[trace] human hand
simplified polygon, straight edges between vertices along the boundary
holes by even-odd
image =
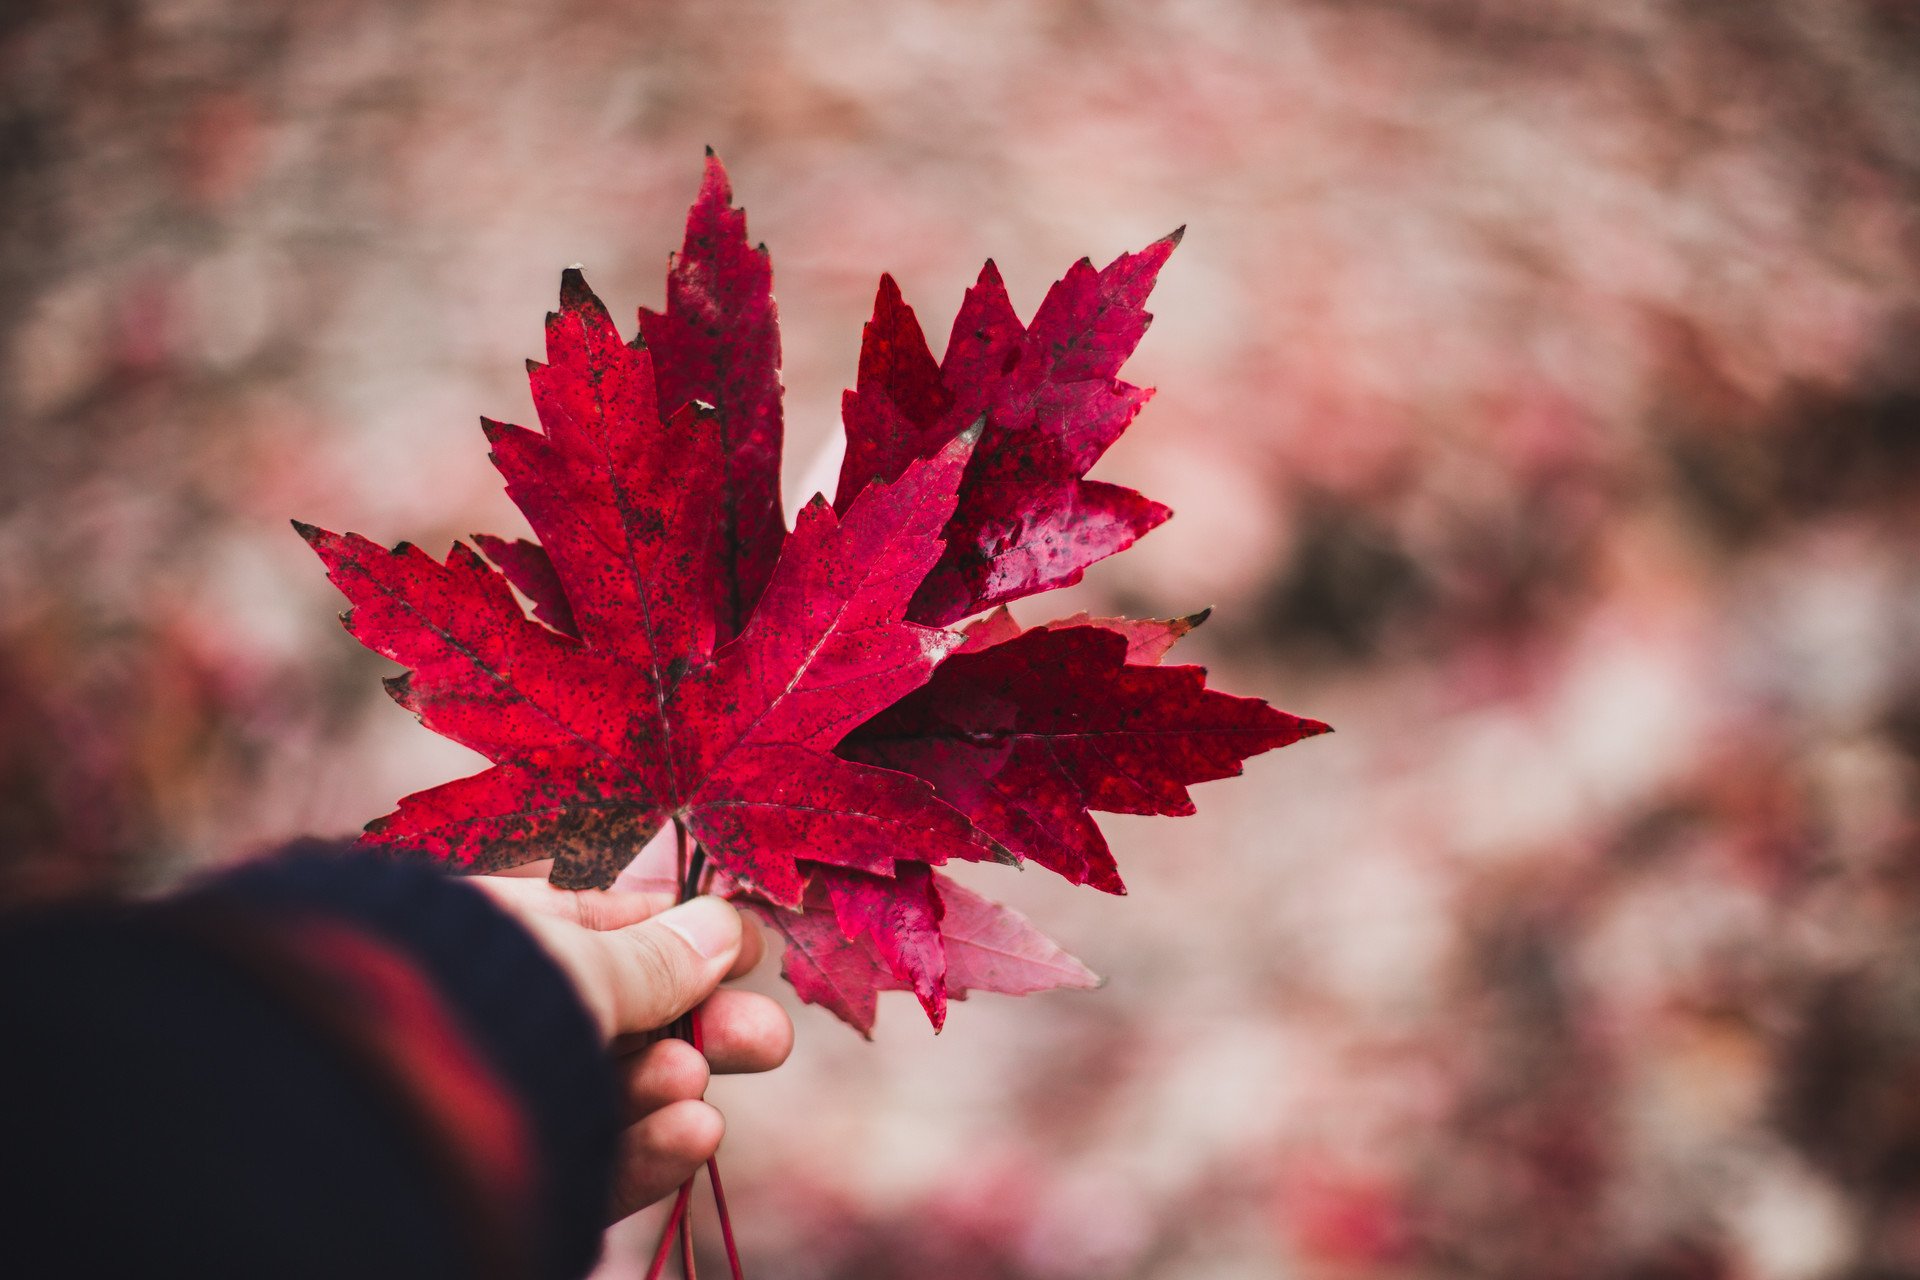
[[[570,977],[616,1054],[626,1128],[620,1145],[609,1221],[622,1218],[673,1191],[716,1151],[725,1127],[721,1113],[702,1099],[710,1073],[758,1072],[780,1066],[791,1049],[794,1031],[784,1008],[764,995],[716,988],[722,980],[746,974],[763,957],[765,945],[757,928],[719,897],[701,897],[675,907],[669,895],[554,888],[543,879],[482,875],[471,880],[530,930]],[[647,1036],[697,1007],[704,1054],[682,1040]]]

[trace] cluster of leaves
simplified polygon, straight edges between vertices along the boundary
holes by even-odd
[[[439,563],[419,550],[297,525],[354,606],[343,618],[354,637],[410,668],[388,690],[426,725],[492,759],[487,771],[412,795],[366,828],[364,844],[423,852],[474,873],[553,856],[552,882],[567,887],[605,887],[668,820],[685,826],[731,893],[785,936],[787,975],[801,996],[870,1031],[878,989],[912,989],[938,1028],[949,997],[1092,983],[1091,973],[1020,918],[932,869],[951,860],[1035,861],[1080,884],[1125,891],[1091,812],[1190,814],[1187,784],[1237,774],[1244,759],[1326,728],[1206,687],[1201,667],[1159,665],[1169,645],[1205,615],[1165,622],[1077,617],[1022,630],[1004,602],[1078,581],[1087,565],[1125,548],[1172,513],[1133,491],[1082,478],[1151,394],[1115,377],[1151,320],[1142,305],[1178,233],[1097,271],[1083,259],[1050,291],[1030,326],[1020,323],[991,262],[964,299],[944,360],[936,362],[892,279],[883,277],[844,416],[848,447],[833,503],[816,495],[787,532],[777,491],[782,428],[777,321],[766,249],[751,247],[721,166],[711,157],[661,313],[644,310],[628,344],[576,269],[567,271],[546,329],[548,363],[528,365],[542,432],[484,420],[495,463],[540,542],[476,536]]]

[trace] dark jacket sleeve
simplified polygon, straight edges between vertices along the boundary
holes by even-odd
[[[617,1131],[612,1073],[592,1020],[563,974],[528,933],[474,888],[420,866],[308,851],[249,866],[164,903],[70,907],[0,922],[0,1270],[11,1276],[570,1277],[586,1274],[596,1259]]]

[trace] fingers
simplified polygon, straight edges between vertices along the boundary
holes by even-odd
[[[766,948],[764,937],[758,924],[750,914],[739,913],[742,929],[741,945],[737,958],[726,976],[730,979],[743,976],[757,966],[764,956]]]
[[[786,1013],[777,1002],[754,993],[719,990],[698,1009],[704,1054],[680,1039],[657,1040],[624,1055],[618,1061],[627,1124],[632,1123],[652,1111],[676,1101],[702,1098],[711,1073],[732,1074],[768,1071],[781,1065],[792,1049],[794,1031]]]
[[[702,1099],[711,1073],[708,1061],[686,1041],[669,1039],[659,1041],[621,1060],[619,1064],[622,1093],[623,1123],[631,1124],[664,1107],[676,1102]]]
[[[520,916],[534,914],[567,921],[598,932],[620,928],[645,920],[674,905],[672,894],[593,890],[562,890],[542,879],[520,874],[528,867],[549,867],[551,859],[495,875],[471,877],[470,882],[489,894],[498,904]],[[740,977],[755,967],[764,955],[766,945],[757,923],[749,916],[743,916],[745,932],[738,961],[728,978]]]
[[[607,1038],[661,1027],[705,999],[739,961],[744,935],[741,918],[731,905],[716,897],[702,896],[622,929],[598,933],[535,914],[522,919],[571,974],[580,993]]]
[[[794,1029],[786,1010],[775,1000],[751,991],[719,990],[698,1008],[705,1058],[713,1073],[730,1074],[769,1071],[783,1064],[793,1047]]]
[[[609,1221],[617,1221],[672,1192],[716,1151],[724,1132],[724,1120],[717,1110],[702,1101],[676,1101],[652,1113],[623,1132],[616,1165]]]
[[[622,1136],[615,1174],[610,1220],[618,1220],[672,1192],[716,1151],[725,1128],[719,1112],[701,1100],[711,1071],[754,1071],[771,1069],[784,1060],[792,1044],[792,1026],[778,1003],[751,992],[719,991],[700,1007],[705,1058],[684,1040],[661,1040],[621,1060],[624,1117],[630,1124]]]
[[[714,896],[702,896],[681,904],[639,924],[601,935],[615,953],[616,1032],[652,1029],[663,1025],[703,1002],[736,967],[746,935],[742,919],[732,905]]]

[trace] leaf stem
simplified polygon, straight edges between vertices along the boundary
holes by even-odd
[[[665,1226],[655,1254],[645,1276],[645,1280],[659,1280],[663,1274],[666,1262],[676,1230],[681,1227],[689,1206],[692,1186],[692,1178],[681,1187]]]
[[[744,1280],[719,1172],[716,1156],[708,1161],[707,1168],[728,1258],[732,1280]]]
[[[676,869],[679,882],[678,902],[688,901],[704,890],[703,878],[711,878],[704,851],[691,842],[684,822],[677,816],[674,820],[677,845]],[[675,1223],[680,1225],[682,1264],[686,1280],[695,1280],[691,1215],[688,1203],[695,1174],[682,1186],[674,1214],[662,1239],[655,1260],[655,1270],[649,1270],[647,1280],[658,1280],[658,1268],[663,1268]],[[717,1162],[717,1155],[707,1161],[707,1169],[727,1253],[732,1280],[744,1280]],[[705,1052],[698,1012],[691,1010],[674,1024],[670,1034],[690,1042],[697,1052]]]
[[[705,851],[691,840],[689,832],[682,818],[674,817],[677,846],[676,870],[679,887],[678,902],[684,902],[700,894],[702,888],[701,879],[708,869]]]
[[[675,881],[677,890],[685,884],[688,862],[688,833],[680,818],[673,819],[676,837],[676,862]]]

